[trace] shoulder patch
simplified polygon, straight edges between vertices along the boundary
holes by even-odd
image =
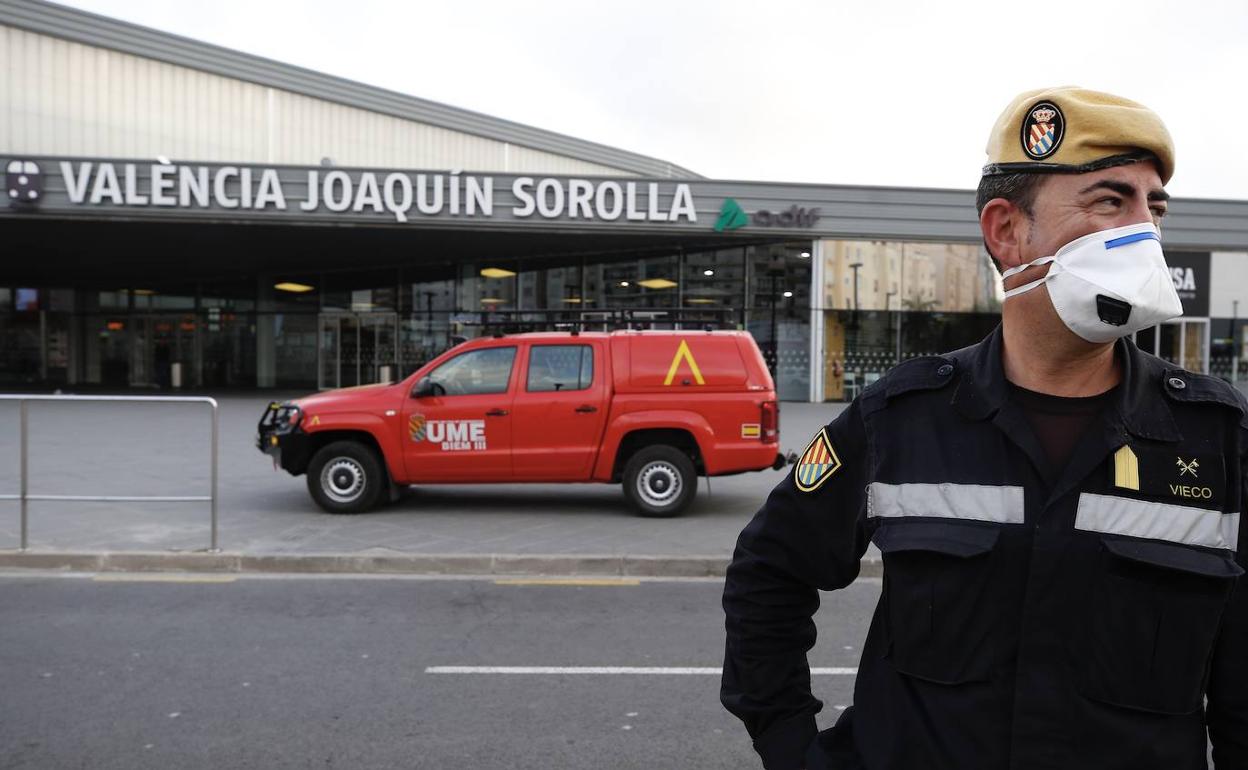
[[[813,492],[842,467],[842,463],[828,437],[826,428],[822,428],[811,441],[803,453],[794,470],[794,480],[799,490],[806,492]]]

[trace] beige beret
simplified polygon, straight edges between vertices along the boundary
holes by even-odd
[[[987,145],[988,161],[983,170],[984,176],[1025,172],[1082,173],[1152,157],[1156,159],[1162,183],[1167,184],[1174,172],[1174,150],[1172,138],[1160,118],[1143,105],[1118,96],[1071,86],[1026,91],[1015,97],[995,123]]]

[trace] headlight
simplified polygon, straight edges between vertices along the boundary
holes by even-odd
[[[294,428],[298,423],[302,414],[301,410],[298,406],[291,404],[284,404],[279,407],[275,416],[275,425],[278,429],[289,430]]]

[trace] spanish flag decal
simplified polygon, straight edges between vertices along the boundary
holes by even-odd
[[[812,439],[795,468],[794,479],[799,490],[806,492],[814,491],[839,469],[842,464],[831,444],[824,428]]]

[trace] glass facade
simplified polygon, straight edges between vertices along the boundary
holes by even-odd
[[[921,242],[824,240],[819,243],[822,262],[821,303],[822,377],[822,401],[849,401],[898,362],[912,357],[942,353],[978,342],[999,323],[998,274],[986,252],[979,245]]]
[[[537,259],[496,258],[326,272],[258,272],[240,280],[157,284],[134,281],[110,288],[0,287],[0,387],[83,385],[110,388],[246,388],[321,389],[400,379],[459,341],[484,334],[593,323],[624,312],[657,328],[700,328],[706,324],[748,330],[758,342],[784,400],[848,401],[903,359],[953,350],[979,341],[998,324],[1001,300],[998,275],[983,247],[976,244],[826,239],[629,256],[568,256]],[[1139,345],[1190,369],[1231,377],[1247,368],[1248,333],[1242,320],[1185,317],[1138,334]]]
[[[1210,333],[1209,370],[1211,374],[1236,382],[1248,378],[1248,320],[1236,318],[1215,318],[1210,321]]]
[[[298,389],[342,387],[402,378],[459,341],[498,330],[553,328],[570,321],[585,323],[622,310],[659,328],[701,327],[706,323],[752,330],[771,363],[780,360],[778,379],[789,398],[807,398],[809,386],[809,337],[810,242],[604,259],[586,256],[523,260],[503,258],[457,263],[311,273],[258,273],[240,281],[126,285],[105,290],[74,288],[0,288],[0,386],[96,385],[109,388],[193,388],[268,387]]]

